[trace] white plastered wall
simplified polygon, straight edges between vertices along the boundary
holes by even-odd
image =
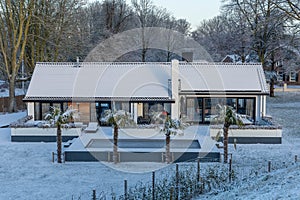
[[[171,118],[174,119],[179,119],[179,80],[178,82],[179,76],[179,61],[177,60],[172,60],[172,67],[171,65],[172,71],[172,99],[176,100],[174,101],[176,102],[171,105]]]
[[[32,116],[33,118],[31,119],[34,119],[35,118],[34,113],[35,113],[34,110],[34,102],[28,102],[27,105],[27,110],[28,114],[27,112],[28,116]]]

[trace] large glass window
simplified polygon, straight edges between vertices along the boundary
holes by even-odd
[[[41,118],[40,107],[40,103],[39,102],[35,102],[34,105],[34,111],[35,119],[33,120],[41,120],[42,116]]]
[[[49,114],[50,104],[50,103],[42,103],[42,118],[43,120],[48,112]]]
[[[205,107],[204,114],[204,121],[205,123],[209,123],[217,120],[219,110],[218,109],[218,105],[225,105],[226,103],[226,99],[224,98],[205,98],[204,101],[204,109]]]
[[[187,98],[186,101],[187,110],[186,108],[187,114],[187,121],[195,122],[199,122],[202,121],[203,110],[203,106],[202,100],[203,102],[202,98]]]
[[[245,115],[250,121],[254,121],[255,117],[255,98],[186,98],[186,121],[195,122],[206,123],[210,123],[216,121],[217,121],[219,113],[218,106],[219,105],[226,105],[232,107],[238,114]]]
[[[115,108],[116,112],[118,110],[124,110],[125,111],[130,112],[130,109],[129,102],[115,102]]]

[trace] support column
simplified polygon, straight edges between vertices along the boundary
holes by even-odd
[[[137,123],[138,113],[138,104],[136,103],[134,103],[133,108],[133,118],[135,123]]]
[[[176,102],[171,105],[171,118],[174,119],[179,119],[179,61],[177,60],[172,60],[172,65],[171,67],[172,73],[171,72],[172,75],[171,79],[172,83],[172,99],[176,100],[174,101]]]
[[[266,114],[266,96],[263,96],[263,116],[267,115]]]
[[[34,106],[34,102],[28,102],[27,105],[27,114],[28,116],[32,116],[33,117],[32,120],[36,119],[35,118],[34,112],[35,114],[34,109],[35,109]]]

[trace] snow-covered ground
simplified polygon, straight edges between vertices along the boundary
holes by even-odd
[[[300,163],[299,159],[300,155],[300,131],[299,126],[300,112],[300,93],[276,93],[276,98],[269,98],[267,103],[268,114],[272,115],[278,123],[283,126],[283,144],[279,145],[265,145],[261,144],[249,145],[238,145],[236,151],[232,146],[230,147],[233,154],[233,169],[237,171],[237,176],[240,180],[233,186],[231,190],[224,192],[213,192],[208,195],[201,196],[201,198],[216,199],[300,199]],[[268,167],[268,161],[271,161],[272,170],[271,173],[267,173]],[[298,155],[298,163],[295,164],[295,155]]]
[[[27,114],[27,112],[17,112],[19,113],[14,113],[10,114],[0,113],[0,127],[8,126],[11,122],[16,121],[16,119],[19,119],[25,117]]]
[[[0,97],[7,97],[9,96],[9,92],[8,85],[4,80],[0,80]],[[24,90],[20,88],[16,88],[15,91],[15,95],[17,96],[24,95],[25,93],[25,91]]]
[[[139,182],[151,182],[151,171],[158,168],[156,177],[166,176],[170,173],[174,172],[174,166],[170,166],[160,163],[121,163],[113,167],[120,169],[118,170],[109,167],[114,164],[92,163],[69,163],[61,164],[51,163],[51,152],[55,151],[56,147],[56,143],[10,143],[10,128],[0,128],[0,149],[1,153],[0,164],[0,178],[1,182],[0,193],[0,199],[72,199],[73,194],[75,199],[91,199],[92,190],[103,191],[109,194],[113,191],[119,194],[123,193],[123,185],[124,179],[128,180],[129,187],[135,185]],[[294,164],[294,155],[300,156],[300,133],[299,129],[300,107],[300,93],[276,93],[276,97],[268,100],[268,114],[272,115],[283,127],[283,144],[279,145],[238,145],[236,150],[230,145],[230,150],[233,154],[233,168],[238,179],[232,186],[230,190],[223,192],[219,192],[215,191],[210,194],[203,195],[199,198],[216,199],[300,199],[300,162]],[[0,115],[0,124],[7,123],[23,116],[24,113]],[[272,161],[272,173],[267,173],[267,165],[268,161]]]
[[[9,95],[9,90],[7,89],[1,89],[0,92],[0,97],[8,97]],[[25,93],[23,89],[17,88],[15,90],[15,95],[18,96],[26,94]]]

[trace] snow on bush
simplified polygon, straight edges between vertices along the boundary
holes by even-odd
[[[101,123],[104,123],[109,124],[109,121],[111,117],[113,117],[115,121],[118,125],[120,128],[137,127],[136,123],[134,121],[131,117],[131,114],[128,112],[123,110],[119,110],[114,112],[112,110],[108,109],[109,110],[105,110],[104,113],[103,117],[101,119]]]

